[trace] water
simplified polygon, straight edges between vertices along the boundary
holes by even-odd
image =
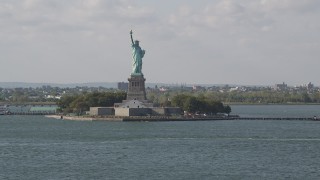
[[[315,116],[320,117],[320,105],[232,105],[232,114],[236,114],[241,116],[242,117],[298,117],[300,118],[313,117]]]
[[[211,121],[187,122],[82,122],[48,119],[41,116],[0,116],[0,179],[320,179],[320,122],[310,121]],[[298,107],[306,110],[301,114],[311,116],[318,112],[316,107],[314,112],[309,112],[311,106]],[[233,109],[244,114],[249,113],[248,106],[243,107],[239,106]],[[258,112],[259,106],[253,112],[268,115],[269,109],[263,112],[263,108]],[[281,106],[275,109],[285,108]],[[286,109],[294,108],[291,106]]]

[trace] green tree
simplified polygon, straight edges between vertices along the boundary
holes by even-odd
[[[216,101],[212,99],[208,98],[206,98],[204,94],[200,94],[200,95],[196,97],[197,96],[182,94],[178,94],[172,98],[172,105],[177,107],[181,107],[184,111],[187,111],[192,113],[201,112],[199,113],[215,114],[220,112],[221,113],[230,113],[232,109],[228,106],[225,107],[220,101]]]
[[[224,112],[228,114],[228,116],[231,112],[231,107],[228,105],[224,107]]]
[[[57,103],[61,111],[65,113],[70,113],[72,112],[77,113],[81,113],[85,111],[88,111],[90,107],[108,107],[113,106],[115,102],[116,103],[122,102],[122,100],[126,99],[126,93],[124,92],[95,92],[91,93],[86,93],[74,95],[67,95],[62,97]]]

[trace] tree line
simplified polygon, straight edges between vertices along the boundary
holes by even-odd
[[[66,95],[61,98],[57,103],[59,107],[60,112],[69,113],[84,113],[82,112],[87,111],[92,107],[110,107],[114,105],[114,103],[119,103],[126,99],[126,93],[124,92],[94,92],[90,93],[87,93],[71,95]]]
[[[88,93],[68,95],[63,96],[57,103],[59,107],[60,112],[67,113],[75,113],[80,114],[90,109],[90,107],[110,107],[114,106],[114,103],[119,103],[126,99],[126,92],[94,92],[92,93]],[[181,93],[183,94],[175,94],[172,99],[168,99],[164,105],[168,107],[179,107],[183,110],[192,113],[204,113],[208,114],[225,113],[230,114],[231,110],[230,106],[224,106],[220,101],[216,101],[212,99],[209,99],[204,96],[197,96]],[[155,106],[159,106],[161,104],[155,104]]]
[[[320,92],[283,92],[268,90],[262,91],[247,91],[243,92],[239,91],[227,92],[209,91],[203,92],[181,92],[171,91],[162,93],[156,92],[152,92],[147,94],[149,99],[159,106],[163,106],[170,105],[170,101],[167,99],[171,99],[178,94],[187,94],[193,96],[198,97],[202,96],[208,99],[219,102],[230,103],[256,104],[275,104],[310,103],[320,103]]]
[[[207,95],[208,96],[215,99],[223,102],[232,103],[268,103],[275,104],[296,103],[320,103],[320,93],[318,92],[311,93],[305,92],[288,92],[268,91],[255,91],[251,92],[222,92],[224,93],[218,92],[208,92]]]

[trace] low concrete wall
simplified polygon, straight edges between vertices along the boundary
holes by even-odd
[[[170,115],[181,115],[182,111],[182,109],[178,107],[168,107],[170,108],[165,108],[167,109],[167,113]]]
[[[123,118],[119,117],[91,117],[75,116],[62,116],[62,119],[65,120],[82,121],[123,121]],[[61,119],[61,116],[59,115],[49,115],[45,117],[49,118],[60,119]]]
[[[90,111],[89,114],[93,116],[111,115],[115,115],[115,111],[113,107],[90,107]]]
[[[118,107],[120,108],[115,108],[115,116],[165,116],[180,115],[182,111],[181,112],[181,108],[168,107],[164,108],[160,107],[148,108],[124,108]]]
[[[147,116],[152,114],[152,112],[150,108],[115,108],[115,115],[118,116]]]
[[[167,113],[165,108],[152,108],[152,115],[156,116],[159,115],[166,115]]]
[[[146,116],[151,115],[152,112],[150,108],[130,108],[129,112],[129,116]]]
[[[114,108],[115,110],[115,115],[118,116],[129,116],[129,108],[124,108],[118,107],[120,108]]]

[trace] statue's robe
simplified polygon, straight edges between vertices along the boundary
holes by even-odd
[[[142,72],[141,73],[142,67],[142,59],[144,55],[144,52],[139,45],[133,44],[132,47],[133,64],[132,65],[132,73],[137,74],[141,74]]]

